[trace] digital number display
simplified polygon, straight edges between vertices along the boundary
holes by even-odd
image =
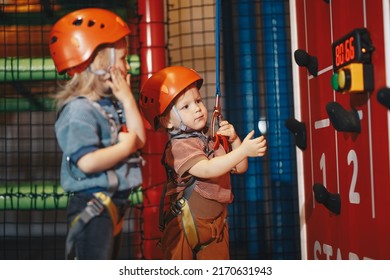
[[[355,57],[355,46],[354,44],[355,38],[354,36],[350,36],[342,42],[334,46],[334,52],[335,64],[334,62],[335,67],[339,67],[351,62],[354,61]]]
[[[333,64],[333,68],[335,72],[342,67],[353,62],[367,63],[371,63],[371,53],[374,49],[372,45],[368,31],[364,28],[354,30],[350,33],[344,36],[340,39],[332,43]]]

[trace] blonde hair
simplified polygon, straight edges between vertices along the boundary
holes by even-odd
[[[104,81],[108,79],[110,75],[97,75],[93,72],[99,69],[103,69],[107,71],[110,66],[110,48],[115,47],[112,45],[106,45],[99,47],[96,51],[96,55],[92,59],[92,61],[86,69],[80,73],[76,73],[73,77],[62,84],[59,84],[59,91],[53,96],[58,110],[60,108],[71,100],[77,97],[82,96],[95,100],[105,97],[109,95],[109,90],[104,85]]]

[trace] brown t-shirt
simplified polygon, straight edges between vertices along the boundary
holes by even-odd
[[[190,176],[188,172],[189,169],[198,162],[208,158],[204,150],[205,146],[202,140],[198,137],[188,137],[190,138],[178,139],[172,139],[171,142],[166,151],[166,163],[175,170],[178,176],[178,182],[185,180]],[[232,203],[233,197],[231,190],[230,173],[227,173],[219,177],[206,179],[202,178],[197,178],[197,182],[195,187],[195,191],[205,198],[217,201],[221,203]],[[179,187],[168,185],[167,195],[171,195],[182,191],[186,187]],[[209,157],[215,157],[227,154],[221,144]],[[210,150],[212,150],[213,142],[209,141],[208,145]]]

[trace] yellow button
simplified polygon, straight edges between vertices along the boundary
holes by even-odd
[[[345,72],[344,70],[340,70],[338,74],[338,83],[340,90],[344,90],[346,85],[346,77]]]

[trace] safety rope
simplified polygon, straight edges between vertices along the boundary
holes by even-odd
[[[215,38],[216,44],[215,48],[216,54],[216,98],[218,101],[216,101],[216,105],[220,104],[219,103],[219,98],[221,96],[220,87],[220,0],[216,0],[216,17]]]
[[[216,44],[215,48],[216,56],[216,85],[215,100],[215,104],[213,114],[211,120],[211,135],[214,141],[214,146],[212,147],[216,150],[221,141],[225,150],[228,151],[229,149],[229,144],[227,138],[223,136],[218,135],[216,132],[216,126],[219,126],[220,122],[223,118],[221,110],[220,97],[221,99],[220,80],[220,8],[221,4],[220,0],[216,0],[216,13],[215,40]]]

